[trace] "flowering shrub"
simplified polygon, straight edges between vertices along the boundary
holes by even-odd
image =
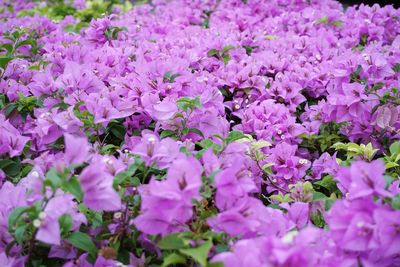
[[[350,266],[400,266],[400,82],[400,11],[392,7],[366,6],[351,7],[346,10],[334,0],[270,0],[151,1],[135,4],[96,0],[88,1],[56,0],[44,2],[17,0],[4,0],[0,10],[0,266]]]

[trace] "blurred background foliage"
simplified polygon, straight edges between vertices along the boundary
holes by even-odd
[[[37,4],[31,9],[23,9],[18,12],[18,17],[41,15],[46,16],[55,21],[61,20],[67,16],[72,16],[79,20],[80,22],[70,29],[70,31],[79,32],[82,28],[87,26],[92,19],[100,18],[106,14],[117,13],[123,13],[128,11],[135,5],[139,5],[152,2],[152,0],[82,0],[81,2],[86,4],[81,7],[76,6],[75,0],[34,0],[30,2],[36,2]],[[365,0],[360,1],[354,0],[339,0],[343,5],[346,8],[353,5],[365,4],[372,5],[376,3],[382,5],[381,6],[390,4],[396,7],[400,7],[400,0],[369,1]],[[13,0],[0,0],[0,15],[3,11],[7,10],[13,13],[14,9]]]

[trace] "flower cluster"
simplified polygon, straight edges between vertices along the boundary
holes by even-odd
[[[392,6],[364,5],[345,8],[335,0],[246,0],[176,0],[131,1],[73,0],[46,1],[4,0],[0,8],[0,266],[183,266],[400,266],[400,10]]]

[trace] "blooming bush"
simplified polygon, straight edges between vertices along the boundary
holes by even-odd
[[[243,0],[175,1],[155,0],[144,3],[93,0],[89,1],[56,0],[44,2],[17,0],[4,0],[0,8],[0,266],[349,266],[400,266],[400,43],[400,11],[391,6],[363,5],[345,10],[338,2],[331,0],[273,0],[269,1]]]

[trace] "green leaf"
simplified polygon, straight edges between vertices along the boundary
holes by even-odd
[[[64,235],[68,233],[72,228],[73,224],[73,222],[72,218],[70,214],[63,214],[58,220],[62,235]]]
[[[18,244],[22,244],[24,240],[24,236],[27,229],[29,225],[28,224],[24,224],[16,228],[15,233],[14,231],[15,240],[16,240]]]
[[[395,155],[400,154],[400,142],[396,142],[392,144],[391,145],[389,149],[391,154],[391,155]]]
[[[11,213],[8,218],[8,228],[9,232],[12,232],[13,230],[13,228],[17,221],[20,217],[23,214],[31,208],[28,206],[22,206],[20,207],[16,207]]]
[[[322,214],[320,211],[318,211],[314,213],[311,216],[311,220],[314,225],[318,227],[323,228],[326,224],[326,223]]]
[[[56,170],[53,168],[51,169],[50,169],[46,175],[45,184],[50,185],[53,190],[55,190],[60,187],[62,181]]]
[[[9,166],[15,163],[13,162],[15,161],[8,159],[3,159],[5,160],[0,160],[0,169],[4,169]]]
[[[399,166],[400,165],[394,162],[388,162],[385,164],[385,168],[388,169]]]
[[[172,253],[165,257],[163,262],[162,267],[165,267],[176,264],[185,264],[186,262],[186,257],[177,253]]]
[[[321,24],[327,24],[328,22],[328,17],[326,16],[323,17],[315,21],[315,23],[316,25]]]
[[[51,107],[51,109],[56,108],[58,108],[62,110],[67,110],[70,105],[64,102],[59,102],[61,103],[55,104],[55,105]]]
[[[400,63],[396,63],[393,67],[393,70],[398,73],[400,72]]]
[[[82,203],[78,206],[80,212],[84,213],[92,229],[95,229],[103,225],[103,212],[98,212],[91,210],[88,208]]]
[[[118,187],[117,186],[125,181],[131,177],[135,173],[138,168],[138,164],[134,163],[135,164],[131,164],[128,168],[128,170],[117,174],[114,179],[113,184],[114,187]]]
[[[83,193],[80,183],[76,177],[72,177],[72,178],[64,183],[63,184],[62,186],[63,190],[69,192],[76,197],[77,200],[81,201],[83,198]]]
[[[5,111],[6,118],[7,117],[11,116],[10,115],[17,107],[16,103],[10,103],[7,107]]]
[[[229,54],[227,54],[222,57],[222,58],[225,65],[228,63],[231,58]]]
[[[0,49],[5,49],[7,51],[7,55],[11,55],[13,53],[14,49],[13,45],[8,43],[6,44],[2,44],[0,45]]]
[[[318,185],[327,189],[331,193],[337,190],[337,186],[335,181],[333,180],[332,176],[328,175],[326,176],[324,176],[322,180],[314,182],[314,184]]]
[[[31,39],[25,39],[27,40],[20,41],[15,44],[15,48],[19,48],[21,46],[26,45],[30,45],[32,47],[36,46],[37,44],[35,40]]]
[[[0,58],[0,68],[2,68],[4,70],[9,62],[13,59],[13,57],[3,56],[1,57]]]
[[[223,262],[211,262],[213,263],[209,263],[208,262],[207,267],[223,267],[225,266]]]
[[[330,198],[329,198],[325,200],[325,209],[326,211],[330,210],[332,206],[335,201],[336,200],[334,200]]]
[[[124,140],[126,131],[124,126],[119,124],[115,124],[111,127],[111,131],[114,136],[121,140]]]
[[[231,143],[237,140],[244,138],[246,138],[246,134],[245,136],[242,132],[236,131],[231,131],[228,135],[227,139],[226,137],[226,142],[229,143]]]
[[[278,205],[278,204],[273,203],[271,204],[270,204],[266,207],[269,207],[275,209],[286,211],[288,211],[286,209]]]
[[[277,201],[282,203],[289,202],[293,202],[293,200],[290,196],[290,194],[287,194],[283,195],[280,191],[278,195],[274,195],[270,196],[270,198]]]
[[[205,139],[199,142],[197,142],[198,145],[204,149],[207,149],[215,145],[215,144],[212,140],[208,139]]]
[[[343,25],[343,21],[339,20],[334,20],[332,23],[333,26],[337,27],[341,27]]]
[[[211,240],[207,240],[207,241],[195,248],[180,249],[179,252],[183,254],[191,257],[196,261],[202,265],[203,267],[207,266],[207,262],[208,254],[213,245]]]
[[[95,256],[97,252],[97,249],[90,236],[85,233],[79,232],[73,232],[69,237],[65,239],[75,247],[84,251],[89,252],[90,256]]]
[[[201,106],[200,96],[199,98],[198,96],[192,99],[187,97],[183,97],[179,99],[176,101],[177,105],[178,108],[186,112],[186,111],[190,109],[192,110],[196,108],[200,108]]]
[[[170,77],[169,81],[172,83],[174,83],[176,78],[182,75],[178,74],[174,74]]]
[[[212,57],[216,55],[219,55],[219,50],[215,49],[212,49],[208,51],[207,54],[208,57]]]
[[[270,147],[271,145],[271,143],[265,140],[259,140],[251,143],[251,148],[255,150],[258,150],[265,147]]]
[[[171,71],[167,71],[164,75],[163,77],[163,81],[169,81],[170,79],[172,71],[171,73]]]
[[[228,45],[224,47],[222,51],[222,54],[225,54],[229,51],[235,48],[235,47],[231,45]]]
[[[174,233],[166,236],[158,242],[158,246],[162,249],[165,250],[169,250],[185,248],[189,245],[188,244],[187,240],[184,239],[184,235],[181,233]]]
[[[6,95],[2,94],[0,94],[0,109],[2,109],[6,106],[7,102],[7,98]]]
[[[386,187],[389,187],[393,182],[394,181],[397,179],[389,175],[384,175],[384,178],[386,183]]]
[[[15,29],[17,30],[13,31],[11,35],[14,39],[15,40],[19,39],[21,36],[23,32],[23,29],[19,28],[21,29]]]
[[[400,194],[396,195],[393,199],[392,197],[392,201],[391,204],[393,209],[400,210]]]
[[[172,137],[176,135],[176,132],[171,130],[163,130],[160,134],[160,138],[163,139],[167,137]]]
[[[220,253],[225,252],[230,250],[230,249],[229,245],[225,244],[217,244],[215,248],[217,253]]]
[[[194,128],[188,128],[188,132],[197,134],[198,135],[204,138],[204,136],[202,132],[198,129]]]
[[[189,132],[189,128],[186,127],[182,129],[182,133],[183,135],[187,135]]]
[[[8,175],[6,176],[14,177],[18,176],[21,170],[21,162],[19,158],[17,157],[12,160],[8,159],[2,160],[0,160],[0,169],[1,169]]]
[[[313,191],[313,201],[320,201],[328,199],[328,197],[322,193],[317,191]]]

